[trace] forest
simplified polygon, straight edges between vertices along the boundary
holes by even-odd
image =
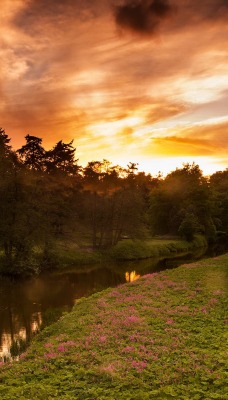
[[[50,150],[45,150],[41,138],[30,135],[25,136],[25,144],[18,150],[12,150],[10,137],[0,127],[0,273],[10,274],[23,272],[28,267],[35,272],[48,268],[55,263],[55,248],[60,243],[69,242],[91,251],[108,251],[120,241],[126,238],[143,240],[148,237],[166,235],[178,236],[191,241],[197,233],[205,236],[209,245],[221,238],[227,241],[228,229],[228,169],[219,171],[206,178],[196,163],[184,164],[164,177],[160,174],[154,178],[150,173],[138,172],[137,163],[129,162],[127,168],[123,168],[106,160],[89,162],[85,167],[81,167],[78,162],[73,142],[65,143],[61,140]]]

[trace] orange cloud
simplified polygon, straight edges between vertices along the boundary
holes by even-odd
[[[151,142],[150,151],[160,155],[187,156],[225,156],[228,152],[228,121],[223,123],[200,126],[194,126],[190,128],[183,128],[179,129],[176,135],[161,137],[155,137],[151,138]]]
[[[119,0],[48,0],[1,0],[1,12],[0,55],[2,61],[0,80],[0,124],[12,138],[12,144],[16,148],[21,146],[27,133],[43,137],[45,146],[50,147],[58,140],[73,140],[78,150],[80,160],[87,161],[98,157],[113,160],[119,155],[121,159],[134,157],[138,161],[158,155],[210,155],[221,157],[227,149],[227,126],[216,124],[211,118],[222,118],[227,115],[228,99],[227,48],[227,0],[188,1],[180,0],[135,0],[133,5],[126,0],[121,7]],[[137,9],[142,22],[137,20]]]

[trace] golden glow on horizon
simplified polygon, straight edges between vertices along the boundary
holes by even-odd
[[[204,4],[196,1],[172,0],[172,4],[178,8],[178,12],[159,22],[158,30],[139,32],[131,24],[131,19],[127,20],[128,26],[118,24],[114,14],[113,1],[74,2],[67,0],[61,4],[51,0],[47,3],[43,0],[2,0],[0,20],[2,29],[0,36],[0,55],[3,62],[0,79],[0,94],[1,98],[0,113],[1,125],[12,140],[13,147],[17,149],[24,143],[24,136],[29,133],[43,138],[44,147],[50,148],[59,140],[67,141],[74,140],[80,164],[84,165],[89,161],[106,159],[124,166],[130,161],[139,163],[139,168],[154,174],[158,169],[165,173],[176,168],[183,162],[197,162],[206,175],[227,167],[228,139],[228,73],[227,69],[228,55],[228,28],[227,23],[228,9],[221,0],[215,5],[213,0],[209,0]]]

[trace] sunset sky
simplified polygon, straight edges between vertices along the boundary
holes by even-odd
[[[206,175],[227,168],[228,163],[228,0],[33,0],[1,0],[0,25],[0,125],[12,139],[12,145],[16,149],[25,143],[24,136],[28,134],[43,138],[44,147],[48,149],[61,139],[66,143],[73,139],[80,165],[84,165],[89,161],[107,159],[115,164],[126,165],[129,161],[139,163],[139,169],[155,174],[159,171],[166,173],[187,162],[197,162]]]

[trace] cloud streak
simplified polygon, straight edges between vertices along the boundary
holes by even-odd
[[[21,146],[27,133],[43,137],[45,146],[50,147],[58,140],[74,140],[80,155],[80,162],[85,162],[94,158],[103,158],[102,151],[111,161],[122,153],[121,160],[128,155],[142,161],[148,157],[186,153],[189,148],[195,149],[193,154],[222,155],[216,136],[225,136],[226,126],[220,129],[209,121],[212,117],[225,117],[226,113],[228,78],[227,69],[228,53],[227,1],[223,0],[199,2],[195,0],[146,0],[142,1],[98,0],[2,0],[0,44],[1,67],[0,82],[0,124],[12,138],[14,148]],[[205,126],[208,130],[215,129],[215,133],[209,140],[200,126]]]
[[[228,153],[228,121],[212,124],[198,125],[186,128],[186,127],[179,128],[179,134],[161,137],[151,137],[151,150],[154,146],[154,150],[161,155],[165,155],[170,154],[178,156],[180,155],[185,156],[217,156],[215,155],[226,156]]]

